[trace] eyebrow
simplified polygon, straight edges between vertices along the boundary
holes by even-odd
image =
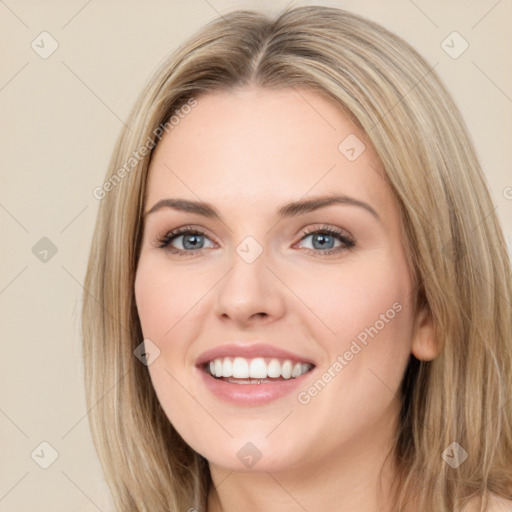
[[[304,214],[333,205],[338,204],[354,206],[362,208],[369,212],[381,223],[381,218],[374,208],[368,204],[360,200],[344,195],[335,194],[335,195],[320,196],[286,203],[277,210],[276,215],[281,218],[298,216]],[[162,209],[168,208],[183,212],[194,213],[209,218],[221,220],[221,216],[215,207],[209,203],[200,201],[195,201],[179,198],[167,198],[159,201],[149,210],[143,215],[144,217]]]

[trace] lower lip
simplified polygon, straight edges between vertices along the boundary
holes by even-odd
[[[201,369],[197,368],[206,387],[216,396],[222,400],[228,402],[238,405],[246,405],[253,406],[266,404],[291,393],[298,388],[311,373],[313,369],[297,378],[272,382],[264,382],[260,384],[237,384],[217,379],[213,377]]]

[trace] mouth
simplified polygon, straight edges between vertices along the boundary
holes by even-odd
[[[267,384],[281,381],[294,380],[308,373],[315,366],[310,363],[288,359],[271,358],[257,357],[253,358],[235,357],[219,357],[202,364],[202,370],[213,378],[221,381],[239,385],[256,384]]]
[[[252,406],[263,405],[291,394],[308,379],[316,367],[312,361],[295,354],[267,345],[242,346],[233,344],[216,348],[204,354],[196,363],[200,378],[207,390],[220,400],[239,406]]]

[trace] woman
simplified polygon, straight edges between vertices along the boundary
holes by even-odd
[[[197,510],[215,512],[275,510],[400,511],[509,510],[512,505],[512,357],[511,272],[504,239],[479,165],[461,116],[431,67],[404,41],[372,22],[339,9],[320,7],[289,8],[273,20],[257,12],[236,11],[208,25],[167,60],[144,90],[115,149],[104,185],[94,193],[101,201],[85,285],[83,326],[86,385],[93,435],[118,511]]]

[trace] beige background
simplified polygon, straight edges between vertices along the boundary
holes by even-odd
[[[166,55],[205,22],[236,7],[259,8],[273,12],[286,2],[208,0],[166,1],[37,1],[0,0],[0,37],[3,50],[0,72],[1,160],[0,218],[3,231],[0,272],[0,296],[2,355],[1,362],[0,425],[2,462],[0,470],[0,511],[50,511],[55,512],[111,510],[109,497],[90,438],[83,389],[79,327],[80,295],[98,202],[92,195],[93,188],[101,184],[115,139],[142,85]],[[422,0],[358,1],[318,2],[343,7],[366,15],[402,36],[422,53],[447,83],[467,122],[483,164],[508,241],[512,242],[512,187],[511,156],[512,128],[512,4],[511,0],[433,1]],[[455,30],[470,44],[468,50],[454,60],[440,47],[443,40]],[[59,251],[44,264],[31,251],[42,237],[48,237]],[[40,52],[50,49],[50,40],[37,37],[45,30],[58,42],[58,49],[45,60],[31,48],[32,40]],[[59,456],[46,470],[39,465],[51,462],[51,449],[43,441],[50,444]]]

